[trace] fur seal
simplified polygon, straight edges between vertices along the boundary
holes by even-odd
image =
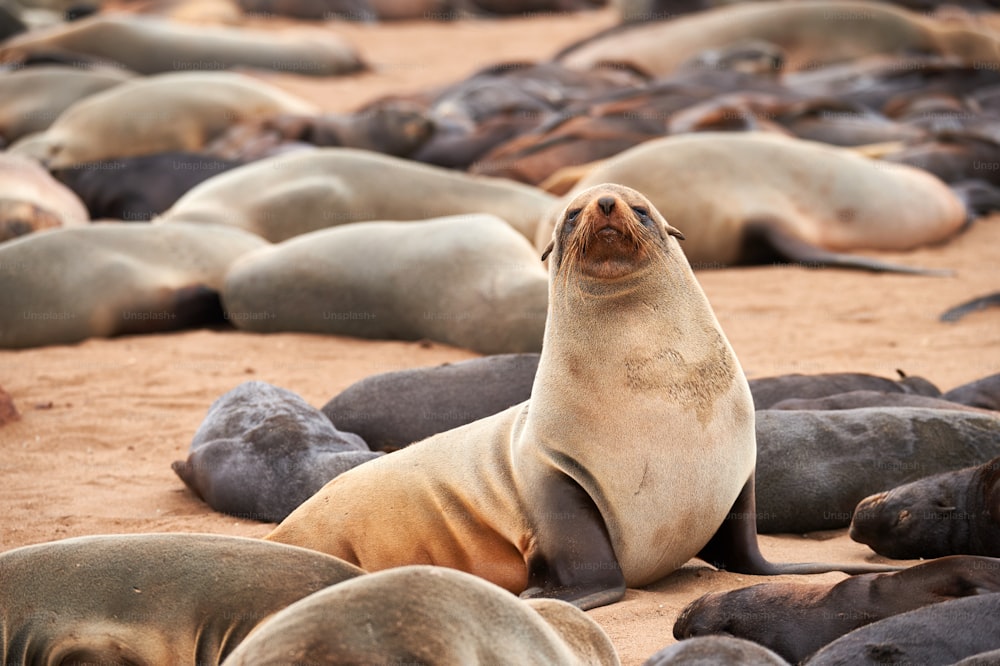
[[[756,410],[768,409],[780,402],[792,399],[816,399],[860,390],[932,397],[941,397],[941,391],[928,380],[916,376],[910,377],[897,369],[900,379],[894,380],[864,373],[823,373],[808,375],[798,373],[751,379],[749,383]]]
[[[86,98],[70,107],[44,132],[26,137],[11,146],[10,151],[28,154],[52,169],[109,159],[168,151],[198,151],[232,124],[244,119],[280,113],[310,113],[316,111],[311,104],[275,87],[246,75],[229,72],[184,72],[164,74],[132,80]]]
[[[931,475],[865,498],[858,503],[850,526],[850,538],[871,547],[876,553],[899,559],[926,558],[957,554],[1000,556],[1000,457],[995,457],[977,466]]]
[[[720,633],[750,640],[772,650],[791,663],[800,663],[824,646],[855,629],[891,616],[950,599],[1000,592],[1000,560],[988,557],[953,556],[933,560],[894,573],[857,575],[833,584],[765,583],[730,591],[706,594],[686,606],[674,625],[673,632],[677,639]]]
[[[110,68],[92,70],[62,66],[37,66],[0,74],[0,140],[9,144],[26,135],[45,130],[68,108],[83,98],[104,91],[132,78],[130,73]]]
[[[681,641],[660,650],[644,662],[643,666],[718,666],[722,664],[738,664],[742,666],[789,666],[786,661],[767,648],[750,641],[730,636],[704,636]]]
[[[172,468],[190,489],[215,510],[239,517],[266,522],[279,522],[329,481],[344,471],[381,455],[372,452],[359,436],[337,430],[324,415],[291,391],[259,381],[249,381],[241,384],[220,397],[213,403],[193,438],[188,459],[172,463]]]
[[[985,652],[1000,649],[1000,633],[996,629],[997,618],[1000,613],[1000,594],[985,594],[945,601],[887,618],[860,628],[827,645],[808,660],[805,666],[831,666],[845,664],[871,665],[884,664],[920,664],[924,666],[943,666],[952,664],[963,658]]]
[[[22,156],[0,153],[0,243],[31,232],[46,229],[84,225],[90,221],[87,209],[75,194],[57,181],[35,161]]]
[[[373,375],[352,384],[324,405],[321,410],[337,428],[360,435],[373,450],[393,451],[431,436],[497,413],[528,399],[537,369],[539,357],[537,353],[495,355],[425,368],[415,368]]]
[[[626,65],[654,76],[665,76],[701,52],[753,41],[770,43],[782,50],[785,72],[817,68],[874,54],[916,53],[955,57],[969,64],[997,63],[996,40],[988,31],[962,25],[955,26],[883,3],[841,0],[821,0],[805,3],[789,3],[778,0],[733,4],[666,21],[658,21],[612,28],[564,49],[554,57],[557,61],[574,68],[587,69],[607,63]]]
[[[177,533],[80,537],[19,548],[0,554],[0,662],[7,664],[68,664],[72,663],[218,665],[260,621],[305,596],[365,573],[347,563],[319,553],[253,539],[226,536]]]
[[[334,586],[301,599],[259,626],[224,662],[224,666],[275,666],[288,663],[292,654],[295,662],[333,664],[416,663],[444,666],[467,666],[471,664],[567,665],[617,666],[620,662],[611,641],[596,622],[571,604],[551,599],[519,600],[495,585],[466,573],[445,568],[417,565],[373,573]]]
[[[194,188],[156,221],[165,222],[182,221],[224,224],[242,227],[275,243],[312,231],[359,221],[384,220],[418,220],[460,214],[491,213],[505,220],[529,240],[533,240],[538,222],[557,198],[534,187],[501,179],[469,175],[363,150],[344,148],[325,148],[271,157],[241,167]]]
[[[65,228],[28,236],[0,244],[0,265],[4,270],[4,289],[0,291],[0,348],[18,348],[77,342],[86,338],[174,330],[188,326],[223,321],[218,295],[225,271],[238,256],[267,244],[257,236],[236,229],[198,225],[125,225],[118,223],[95,223],[83,227]]]
[[[70,23],[30,32],[5,41],[0,47],[0,62],[13,62],[37,52],[58,51],[109,60],[140,74],[149,75],[174,71],[217,70],[242,67],[313,76],[334,76],[360,71],[364,66],[356,51],[338,36],[328,31],[294,30],[279,31],[190,24],[154,17],[123,14],[101,14]]]
[[[241,161],[229,160],[199,153],[183,152],[164,152],[83,163],[52,170],[52,175],[76,194],[85,203],[91,219],[134,221],[147,221],[169,209],[181,196],[200,183],[219,174],[242,165]]]
[[[773,410],[842,410],[875,407],[914,407],[932,409],[942,409],[989,414],[986,410],[979,409],[943,399],[920,395],[879,391],[861,390],[835,394],[825,397],[809,399],[783,399],[767,408]]]
[[[732,133],[705,132],[648,141],[606,160],[581,180],[563,200],[598,182],[615,182],[645,191],[651,202],[686,235],[685,252],[694,267],[767,263],[780,260],[813,265],[923,273],[928,271],[889,264],[876,259],[845,254],[852,250],[905,250],[944,241],[958,233],[966,223],[966,212],[960,200],[937,178],[912,167],[882,165],[842,148],[761,132]],[[548,243],[556,219],[550,214],[539,226],[535,245],[540,248]]]
[[[822,572],[840,568],[832,565],[771,564],[758,551],[754,519],[754,414],[751,396],[741,368],[679,246],[676,231],[641,193],[618,185],[601,184],[569,200],[549,249],[549,297],[544,342],[530,400],[490,417],[435,436],[342,474],[302,505],[265,538],[337,554],[372,571],[408,564],[438,564],[474,573],[526,598],[547,597],[567,600],[584,609],[616,602],[628,586],[641,586],[656,581],[696,556],[734,571],[757,574]],[[608,457],[608,446],[620,446],[622,454]]]
[[[446,217],[416,222],[364,222],[308,233],[253,253],[231,267],[223,285],[222,300],[229,319],[240,329],[258,332],[301,331],[370,338],[410,340],[429,339],[489,354],[539,351],[546,317],[547,280],[530,243],[501,219],[487,214]]]
[[[996,373],[956,387],[948,391],[943,395],[944,399],[973,407],[996,411],[1000,411],[1000,373]]]
[[[975,464],[1000,454],[1000,419],[987,415],[957,411],[901,407],[856,409],[836,411],[795,411],[763,410],[756,413],[758,454],[757,475],[757,525],[760,532],[801,533],[847,527],[859,501],[870,495],[922,477]]]

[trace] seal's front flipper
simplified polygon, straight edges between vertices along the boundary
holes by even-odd
[[[739,264],[754,265],[773,263],[790,263],[803,265],[809,267],[825,267],[866,270],[876,272],[887,272],[931,276],[953,276],[955,271],[904,266],[866,257],[829,251],[811,244],[782,230],[775,224],[767,222],[753,222],[746,225]]]
[[[991,307],[1000,307],[1000,292],[996,292],[975,298],[953,307],[940,315],[939,320],[943,322],[954,322],[959,320],[969,314]]]
[[[546,597],[567,601],[585,610],[613,603],[624,597],[626,587],[623,573],[615,555],[603,518],[590,496],[572,478],[560,473],[553,473],[545,478],[534,498],[534,506],[544,507],[545,513],[535,516],[536,532],[524,554],[528,570],[528,587],[520,596],[524,598]]]
[[[698,557],[720,569],[732,572],[754,575],[805,574],[839,571],[850,574],[898,571],[905,567],[874,564],[790,563],[773,563],[766,560],[760,551],[757,539],[755,493],[755,477],[753,473],[740,493],[731,510],[709,543],[698,553]]]

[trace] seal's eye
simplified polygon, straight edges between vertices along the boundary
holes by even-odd
[[[565,218],[566,225],[565,226],[565,230],[567,231],[571,230],[575,226],[575,222],[578,216],[582,209],[575,209],[567,212]]]
[[[635,212],[639,219],[640,223],[647,225],[652,225],[652,220],[649,216],[649,212],[646,208],[639,206],[631,206],[632,210]]]

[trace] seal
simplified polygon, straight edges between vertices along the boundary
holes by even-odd
[[[192,439],[188,459],[172,463],[172,468],[190,489],[215,510],[242,518],[268,522],[279,522],[328,482],[346,470],[382,455],[371,451],[360,437],[337,430],[323,414],[291,391],[259,381],[243,382],[216,400]]]
[[[192,189],[155,222],[181,221],[232,225],[251,231],[273,242],[279,242],[304,233],[360,221],[385,220],[418,220],[462,214],[490,213],[503,219],[529,240],[534,239],[538,222],[558,199],[534,187],[502,179],[470,175],[364,150],[345,148],[322,148],[266,158],[233,170]],[[392,188],[385,188],[386,181],[394,184]]]
[[[786,261],[812,265],[928,274],[926,270],[894,265],[876,259],[846,254],[857,249],[901,251],[944,241],[956,235],[966,224],[966,211],[961,201],[938,178],[914,168],[878,163],[844,148],[760,132],[719,133],[705,132],[650,140],[608,159],[588,173],[563,200],[571,199],[580,191],[601,182],[615,182],[644,191],[654,205],[686,235],[685,251],[693,267],[716,267]],[[557,220],[552,214],[537,227],[536,247],[544,247]],[[720,189],[729,193],[726,197],[717,196]]]
[[[312,232],[253,253],[231,267],[222,287],[222,301],[228,317],[239,329],[260,332],[297,331],[380,339],[414,340],[427,339],[470,349],[483,354],[537,352],[541,346],[546,314],[547,280],[529,241],[494,215],[479,214],[447,217],[413,222],[363,222]],[[153,225],[167,229],[173,224]]]
[[[86,207],[75,194],[57,181],[35,161],[22,156],[0,153],[0,242],[43,229],[78,226],[88,224],[90,219]]]
[[[1000,592],[1000,559],[988,557],[953,556],[936,559],[894,573],[853,576],[834,584],[764,583],[731,591],[710,593],[687,605],[674,624],[673,632],[676,639],[721,633],[752,641],[772,650],[791,663],[801,663],[819,649],[855,629],[891,616],[951,599]]]
[[[739,664],[743,666],[788,666],[787,662],[770,650],[751,641],[729,636],[704,636],[685,640],[662,649],[645,661],[643,666],[716,666],[720,664]]]
[[[302,505],[265,538],[333,553],[372,571],[408,564],[435,564],[468,571],[525,597],[557,597],[587,610],[622,598],[626,585],[641,586],[660,579],[696,556],[734,571],[763,574],[862,569],[819,564],[773,564],[762,558],[756,541],[754,497],[754,412],[750,392],[737,360],[676,240],[680,235],[639,191],[603,183],[569,201],[550,246],[548,311],[540,360],[529,400],[497,414],[425,440],[341,475]],[[623,454],[608,456],[609,446]]]
[[[52,170],[52,175],[71,190],[83,201],[92,219],[135,221],[147,221],[169,209],[181,196],[200,183],[219,174],[242,165],[241,161],[223,159],[199,153],[183,152],[165,152],[89,162]]]
[[[267,244],[257,236],[236,229],[198,225],[151,226],[114,223],[94,223],[87,226],[58,229],[0,243],[0,265],[5,289],[0,290],[0,348],[20,348],[77,342],[87,338],[172,330],[224,321],[218,294],[226,270],[240,255]]]
[[[632,67],[655,77],[665,76],[701,52],[753,41],[769,43],[782,50],[785,71],[807,70],[877,54],[919,53],[953,57],[966,64],[997,62],[995,41],[988,31],[939,21],[883,3],[874,5],[856,0],[824,0],[806,3],[784,3],[779,0],[731,4],[666,21],[656,21],[613,28],[569,46],[555,56],[556,61],[577,69],[588,69],[608,63]]]
[[[611,641],[596,622],[573,605],[550,599],[521,601],[495,585],[463,572],[433,566],[405,566],[348,580],[299,600],[258,627],[223,663],[228,666],[287,663],[291,654],[300,663],[372,664],[377,663],[421,663],[460,666],[477,663],[548,664],[615,666],[620,663]]]
[[[279,31],[192,24],[155,17],[115,13],[94,15],[81,20],[37,30],[9,39],[0,46],[0,62],[16,62],[35,53],[53,51],[112,61],[139,74],[148,75],[176,71],[217,70],[241,67],[312,76],[336,76],[360,71],[365,68],[355,49],[336,35],[327,31],[295,30]]]
[[[28,154],[52,169],[109,159],[169,151],[198,151],[233,124],[250,118],[281,113],[311,113],[316,111],[311,104],[275,87],[246,75],[229,72],[181,72],[138,78],[85,98],[63,112],[45,132],[25,137],[10,147],[11,152]]]
[[[41,65],[3,73],[0,77],[0,139],[9,144],[24,136],[47,129],[62,112],[77,102],[91,95],[104,91],[132,78],[131,74],[121,70],[106,68],[90,70],[75,67]]]
[[[855,391],[876,391],[887,393],[922,396],[935,398],[941,396],[941,391],[926,379],[916,376],[910,377],[900,370],[896,370],[901,379],[894,380],[865,373],[844,372],[840,373],[823,373],[808,375],[798,373],[751,379],[749,383],[755,406],[757,410],[768,409],[781,402],[794,399],[805,400],[817,399]]]
[[[943,395],[944,399],[977,408],[1000,411],[1000,373],[996,373],[954,388],[948,391]]]
[[[857,664],[872,665],[892,663],[952,664],[961,659],[1000,648],[1000,634],[992,630],[1000,609],[1000,594],[985,594],[941,602],[884,619],[853,631],[823,648],[806,662],[806,666],[832,666],[836,664]]]
[[[757,527],[760,532],[800,533],[848,527],[859,502],[868,496],[926,476],[977,464],[1000,454],[1000,419],[990,415],[961,411],[900,407],[832,411],[806,410],[791,411],[763,410],[756,413],[758,456]]]
[[[7,664],[132,663],[189,665],[218,664],[261,621],[304,596],[365,573],[347,563],[319,553],[253,539],[227,536],[177,533],[160,534],[89,536],[18,548],[0,555],[0,626],[0,662]]]
[[[360,435],[373,450],[393,451],[431,436],[497,413],[529,399],[540,356],[536,353],[495,355],[425,368],[415,368],[377,374],[354,383],[324,405],[321,410],[337,428]]]
[[[944,473],[928,475],[917,480],[865,498],[858,503],[853,516],[849,534],[853,540],[868,545],[877,553],[894,558],[928,558],[956,554],[1000,556],[1000,457],[995,457],[982,464]]]
[[[874,407],[915,407],[931,409],[944,409],[988,414],[988,410],[982,410],[940,398],[904,393],[862,390],[836,394],[820,398],[808,399],[784,399],[768,407],[773,410],[841,410]]]

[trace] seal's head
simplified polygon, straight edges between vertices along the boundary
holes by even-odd
[[[606,183],[588,188],[575,196],[563,210],[555,226],[554,237],[542,256],[543,261],[552,254],[555,274],[568,274],[578,272],[587,277],[602,281],[613,281],[627,276],[651,263],[655,257],[661,256],[670,236],[683,239],[681,232],[669,225],[663,217],[641,193],[622,185]]]

